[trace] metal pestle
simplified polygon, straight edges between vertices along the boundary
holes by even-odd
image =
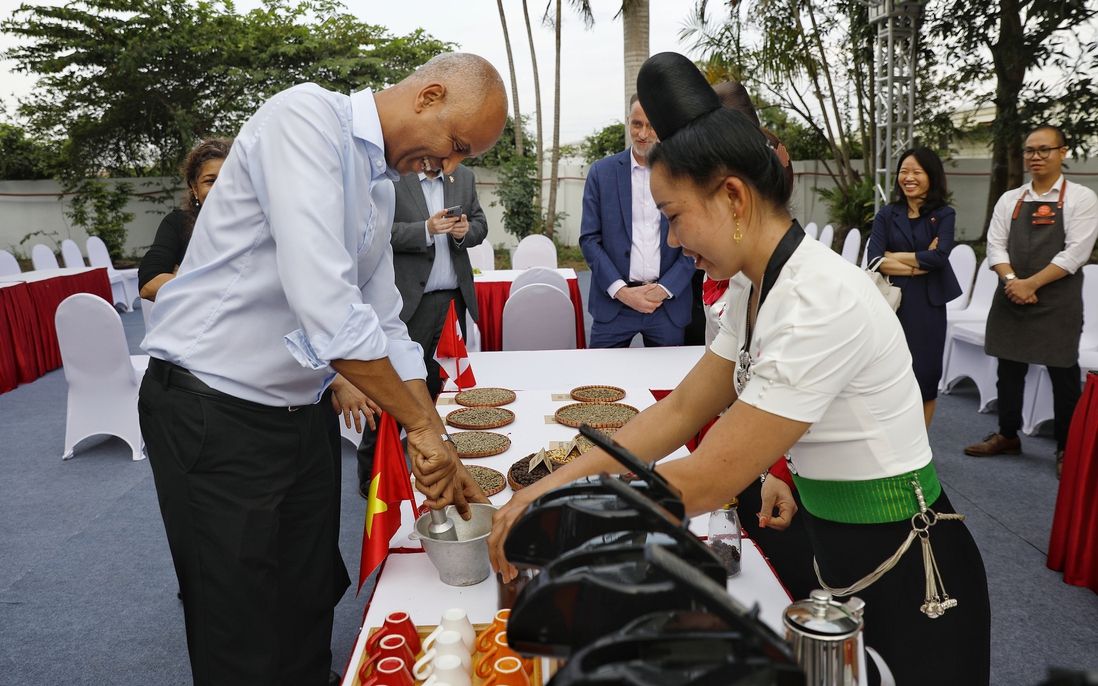
[[[430,537],[436,540],[449,541],[457,541],[458,539],[454,523],[448,517],[444,509],[431,509],[431,522],[428,527],[428,533]]]

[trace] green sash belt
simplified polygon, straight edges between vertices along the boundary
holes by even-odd
[[[810,479],[794,474],[793,478],[804,506],[812,515],[835,522],[865,524],[894,522],[908,519],[920,511],[918,502],[911,481],[919,480],[927,506],[932,506],[941,493],[941,487],[932,461],[921,469],[892,477],[863,481],[834,481]]]

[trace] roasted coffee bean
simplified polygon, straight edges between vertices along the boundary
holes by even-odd
[[[739,574],[741,570],[741,552],[739,548],[724,542],[718,539],[709,541],[709,545],[713,551],[721,561],[726,570],[729,577]]]

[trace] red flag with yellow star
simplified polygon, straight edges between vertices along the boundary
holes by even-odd
[[[373,473],[369,489],[361,552],[359,590],[372,572],[378,567],[388,554],[390,540],[401,525],[400,505],[403,500],[411,500],[414,511],[415,504],[413,490],[397,423],[389,414],[382,412],[379,422],[373,465]]]

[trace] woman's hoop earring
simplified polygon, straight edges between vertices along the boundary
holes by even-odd
[[[740,224],[740,220],[734,213],[735,225],[735,231],[733,237],[734,241],[738,243],[741,241],[743,236],[741,231]]]

